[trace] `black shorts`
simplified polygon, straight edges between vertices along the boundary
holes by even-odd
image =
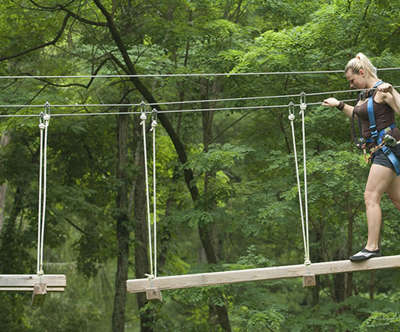
[[[378,151],[374,153],[372,160],[372,164],[375,164],[384,166],[390,168],[394,171],[395,171],[393,165],[389,159],[383,152],[380,148]],[[396,156],[400,163],[400,144],[399,144],[394,147],[390,148],[391,150]]]

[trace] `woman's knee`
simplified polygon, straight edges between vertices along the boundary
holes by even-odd
[[[379,193],[375,191],[365,190],[364,195],[365,206],[371,206],[378,205],[380,204],[381,196],[383,196]]]

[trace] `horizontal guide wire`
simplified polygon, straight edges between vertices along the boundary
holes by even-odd
[[[318,74],[327,74],[344,73],[344,70],[317,70],[315,71],[299,71],[255,72],[212,73],[192,73],[170,74],[145,74],[123,75],[114,74],[92,75],[22,75],[0,76],[0,79],[42,79],[65,78],[134,78],[141,78],[172,77],[203,77],[226,76],[245,76],[268,75],[296,75],[303,74],[307,75]],[[378,71],[391,71],[400,70],[400,67],[391,67],[387,68],[379,68]]]

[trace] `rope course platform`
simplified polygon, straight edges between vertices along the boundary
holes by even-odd
[[[37,274],[8,274],[0,275],[0,291],[25,291],[32,292],[32,305],[40,304],[44,301],[45,295],[49,292],[63,292],[66,286],[66,276],[61,274],[45,274],[43,270],[45,221],[46,211],[47,185],[47,144],[48,128],[50,120],[50,105],[46,102],[44,111],[40,115],[39,123],[40,137],[40,152],[39,175],[38,210],[38,227],[37,234],[38,238],[37,245]]]
[[[45,296],[48,292],[63,292],[66,286],[66,275],[57,275],[19,274],[13,275],[0,275],[0,291],[23,291],[32,292],[32,306],[40,305],[44,302]]]
[[[395,268],[400,268],[400,255],[374,258],[361,262],[354,263],[349,260],[315,263],[308,265],[301,264],[297,265],[282,266],[240,270],[182,275],[158,277],[153,279],[149,278],[127,280],[127,291],[131,293],[147,292],[149,299],[149,294],[166,290],[228,284],[244,282],[292,278],[300,277],[307,278],[317,275],[335,274],[340,273]],[[305,286],[310,286],[310,284],[305,284]]]
[[[60,274],[50,275],[25,274],[11,274],[7,275],[0,275],[0,291],[29,291],[38,293],[55,292],[63,292],[66,286],[66,276]]]

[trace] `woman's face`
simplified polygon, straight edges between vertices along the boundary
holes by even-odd
[[[363,89],[367,87],[366,84],[367,83],[365,77],[365,75],[362,69],[361,68],[359,74],[353,73],[352,69],[349,69],[346,73],[345,75],[350,84],[350,88],[353,89]]]

